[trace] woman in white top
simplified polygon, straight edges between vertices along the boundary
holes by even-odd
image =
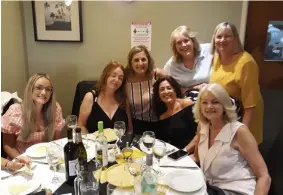
[[[271,180],[268,171],[267,167],[258,149],[257,142],[246,125],[237,121],[237,115],[226,90],[219,84],[215,83],[211,83],[202,88],[200,92],[199,97],[193,111],[195,118],[198,123],[198,144],[196,150],[198,155],[194,155],[198,159],[207,181],[210,185],[215,186],[223,190],[226,195],[267,195],[269,190]]]
[[[164,67],[164,70],[178,82],[181,86],[183,92],[194,89],[199,91],[203,85],[209,82],[212,60],[213,57],[210,53],[210,44],[199,44],[194,32],[193,32],[186,26],[180,26],[172,32],[170,40],[172,49],[173,55],[167,62]]]

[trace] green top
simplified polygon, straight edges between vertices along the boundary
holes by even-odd
[[[98,124],[98,129],[99,133],[103,132],[103,121],[99,121]]]

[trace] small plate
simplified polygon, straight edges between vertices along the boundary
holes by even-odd
[[[166,176],[164,181],[166,185],[167,185],[171,188],[177,191],[184,192],[192,192],[200,190],[204,184],[202,174],[198,171],[192,171],[176,170],[176,171],[168,173]]]
[[[117,140],[118,137],[115,130],[114,129],[106,128],[108,129],[104,129],[103,132],[103,133],[106,138],[108,142],[112,142]],[[90,139],[92,138],[96,138],[98,135],[98,131],[94,132],[91,136],[90,134]]]
[[[27,180],[20,176],[15,176],[2,181],[1,186],[1,194],[13,195],[17,194],[18,195],[25,195],[29,194],[33,192],[39,188],[41,184],[39,181],[35,180],[31,180],[27,181]]]
[[[108,182],[115,186],[120,187],[127,188],[125,187],[130,187],[134,185],[134,178],[129,172],[128,168],[126,164],[117,164],[119,165],[114,165],[108,168],[106,172],[106,177]]]
[[[46,150],[48,147],[48,143],[40,143],[33,145],[28,148],[27,147],[26,153],[29,157],[34,158],[41,158],[46,157]]]

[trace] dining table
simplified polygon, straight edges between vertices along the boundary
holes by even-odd
[[[180,195],[184,194],[191,195],[207,195],[207,188],[204,175],[202,171],[189,155],[188,155],[183,158],[176,161],[169,158],[168,159],[168,155],[178,149],[166,142],[166,154],[161,160],[159,165],[161,170],[164,174],[158,178],[158,191],[160,188],[164,195]],[[45,159],[37,160],[39,159],[32,159],[32,175],[23,174],[19,173],[17,174],[12,174],[6,171],[1,170],[1,175],[0,188],[1,194],[9,194],[7,190],[7,184],[20,177],[22,179],[27,181],[32,180],[38,181],[41,185],[33,193],[39,192],[43,189],[50,189],[54,195],[65,195],[70,194],[75,195],[74,191],[74,187],[66,183],[65,172],[65,167],[63,162],[58,167],[56,174],[60,179],[60,181],[56,183],[52,183],[51,181],[53,177],[53,171],[50,167]],[[187,183],[184,185],[190,185],[197,184],[202,187],[196,191],[190,192],[183,192],[177,191],[167,186],[166,185],[165,179],[168,174],[176,173],[177,172],[181,172],[186,175],[195,174],[200,174],[203,176],[201,178],[196,180],[192,183]],[[95,158],[95,153],[93,149],[91,144],[93,140],[88,139],[88,143],[87,152],[88,160]],[[99,184],[99,195],[106,195],[107,181]],[[52,142],[62,148],[62,156],[63,154],[63,147],[67,142],[67,138],[63,138],[58,140]],[[132,134],[128,134],[122,137],[122,143],[130,142],[134,139],[135,135]],[[121,193],[113,193],[113,195],[133,195],[134,190],[125,190]],[[141,150],[143,150],[140,144],[132,144],[131,146]],[[118,163],[116,162],[107,163],[109,168],[113,165]],[[26,153],[21,155],[27,155]]]

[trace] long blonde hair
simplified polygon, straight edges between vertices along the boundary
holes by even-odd
[[[33,130],[36,129],[36,118],[35,105],[32,96],[35,84],[38,79],[43,78],[49,80],[53,89],[51,95],[50,93],[50,98],[46,104],[44,104],[41,112],[43,117],[44,124],[45,130],[45,141],[49,141],[53,140],[54,135],[54,131],[56,112],[56,102],[54,90],[51,80],[51,79],[47,74],[43,73],[38,73],[30,77],[25,89],[23,102],[22,104],[23,122],[23,126],[20,135],[20,140],[21,138],[24,142],[25,141],[29,140]]]

